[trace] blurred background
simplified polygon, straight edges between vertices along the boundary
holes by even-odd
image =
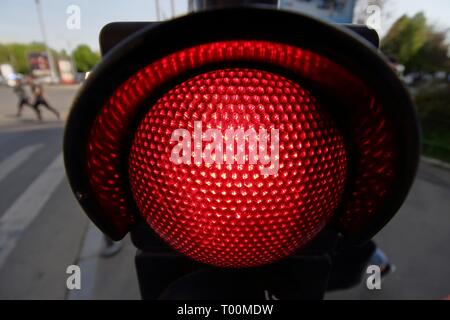
[[[62,163],[61,146],[65,120],[76,92],[88,74],[100,60],[98,36],[103,25],[115,21],[161,21],[197,10],[201,1],[185,0],[1,0],[0,5],[0,299],[139,299],[139,294],[133,259],[135,250],[127,237],[120,245],[109,245],[98,230],[89,222],[74,199],[66,180]],[[304,12],[332,22],[366,24],[377,31],[381,39],[381,49],[413,96],[423,128],[423,154],[417,178],[409,197],[398,214],[375,239],[395,266],[395,271],[384,279],[381,290],[368,290],[364,283],[350,290],[328,294],[326,299],[444,299],[450,295],[450,251],[448,247],[450,240],[450,37],[450,0],[279,0],[280,9]],[[66,288],[66,268],[74,263],[82,268],[83,289],[70,291]],[[37,113],[32,105],[40,105]]]

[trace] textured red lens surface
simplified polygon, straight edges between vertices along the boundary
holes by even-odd
[[[339,203],[345,182],[347,160],[342,136],[326,110],[301,86],[281,76],[264,71],[249,69],[225,69],[202,74],[190,79],[168,91],[151,107],[141,122],[134,137],[129,160],[129,176],[134,198],[142,215],[155,231],[173,247],[191,257],[202,262],[225,267],[246,267],[268,263],[287,256],[315,236],[329,220]],[[261,164],[194,163],[188,164],[176,164],[170,159],[172,150],[177,143],[170,138],[175,129],[187,129],[194,137],[194,121],[201,121],[204,129],[210,128],[217,129],[224,133],[226,129],[279,129],[279,167],[276,174],[261,174]]]
[[[332,104],[326,106],[334,109],[337,114],[345,115],[346,137],[350,152],[347,156],[351,161],[351,171],[347,182],[348,192],[346,202],[342,204],[341,229],[347,234],[357,234],[369,227],[374,218],[384,214],[383,207],[390,193],[394,192],[392,185],[396,178],[395,170],[398,146],[393,129],[394,125],[386,115],[386,111],[369,86],[350,71],[330,59],[315,52],[290,45],[266,41],[252,40],[232,40],[201,44],[174,52],[152,62],[132,75],[120,86],[114,92],[101,108],[91,128],[86,156],[86,164],[90,185],[93,191],[93,198],[100,208],[96,213],[103,220],[109,221],[122,237],[134,223],[135,212],[129,196],[126,170],[124,170],[124,153],[128,152],[130,129],[146,98],[155,96],[155,92],[168,81],[200,67],[205,67],[219,63],[234,64],[257,63],[286,70],[306,80],[316,88],[315,94],[331,97]]]

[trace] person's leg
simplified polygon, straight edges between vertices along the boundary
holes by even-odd
[[[31,105],[32,108],[35,112],[37,116],[38,120],[38,121],[42,121],[42,117],[39,107],[40,103],[41,102],[37,101],[35,103]]]
[[[59,112],[48,103],[48,101],[46,101],[43,97],[40,101],[40,105],[41,104],[49,110],[55,114],[58,119],[60,118],[60,116]]]
[[[18,103],[18,111],[16,116],[19,117],[20,117],[23,109],[23,106],[28,103],[25,99],[20,99]]]

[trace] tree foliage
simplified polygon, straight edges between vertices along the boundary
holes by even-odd
[[[80,45],[74,50],[73,55],[73,59],[74,57],[76,67],[79,72],[85,72],[89,71],[100,61],[100,57],[98,53],[93,52],[87,45]]]
[[[433,28],[429,27],[427,34],[427,39],[422,47],[411,58],[406,66],[409,71],[425,71],[427,72],[450,71],[450,60],[448,55],[449,49],[448,45],[446,42],[446,31],[435,31]]]
[[[8,49],[6,45],[0,44],[0,63],[4,63],[9,61],[9,53]]]
[[[383,52],[392,57],[405,66],[407,72],[418,71],[431,72],[448,70],[448,45],[446,42],[446,35],[447,31],[436,31],[433,27],[428,25],[424,14],[421,12],[411,17],[405,15],[399,18],[393,25],[385,37],[382,42],[381,48]]]
[[[434,84],[421,88],[415,96],[415,102],[421,122],[423,133],[423,152],[429,156],[443,160],[450,163],[450,146],[448,142],[450,141],[450,132],[449,128],[450,120],[450,84],[446,83],[440,83],[438,84]]]
[[[44,43],[34,42],[28,44],[20,43],[0,44],[0,64],[5,63],[11,64],[16,72],[24,74],[27,74],[31,71],[28,63],[28,54],[32,52],[45,52],[45,48]],[[73,56],[78,71],[83,72],[91,70],[93,66],[99,62],[100,58],[99,54],[94,52],[86,45],[80,45],[73,51]],[[70,59],[70,55],[65,50],[57,51],[53,49],[50,49],[55,60],[62,59]]]
[[[33,42],[28,44],[18,43],[0,44],[0,63],[8,63],[12,65],[15,71],[19,73],[26,74],[30,72],[28,61],[28,54],[34,52],[45,52],[45,47],[43,43]],[[56,59],[65,57],[64,52],[58,52],[54,49],[50,49],[54,58]]]

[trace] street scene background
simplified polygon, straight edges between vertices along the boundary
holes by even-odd
[[[127,236],[122,242],[122,249],[115,256],[103,257],[101,253],[105,246],[104,237],[85,215],[73,196],[66,178],[62,161],[62,144],[65,122],[73,100],[86,75],[100,60],[98,48],[91,40],[75,41],[69,45],[63,41],[61,45],[47,46],[39,35],[35,43],[23,41],[14,42],[2,34],[0,29],[0,64],[8,65],[0,87],[0,299],[140,299],[134,261],[135,249]],[[396,216],[374,239],[395,266],[394,272],[383,279],[381,290],[368,290],[364,281],[353,289],[326,294],[326,299],[444,299],[450,295],[450,279],[448,272],[450,265],[450,164],[450,71],[447,26],[437,25],[428,17],[425,3],[422,12],[398,14],[383,32],[382,48],[415,99],[424,130],[423,154],[416,180],[406,201]],[[43,120],[39,122],[31,106],[24,106],[21,116],[17,116],[18,94],[13,90],[17,82],[32,74],[35,69],[44,74],[39,78],[47,99],[60,115],[59,119],[46,108],[41,108]],[[66,268],[74,264],[80,266],[82,271],[82,290],[68,290],[66,284],[67,277]],[[166,1],[161,1],[159,13],[155,13],[154,2],[149,1],[153,19],[170,18],[171,11]],[[47,60],[49,56],[66,62],[55,74]],[[43,67],[32,67],[31,58],[44,60]],[[180,12],[187,9],[187,5],[178,5]],[[33,9],[34,1],[29,1],[29,10]],[[64,77],[69,71],[73,76]],[[385,1],[376,2],[381,6]],[[403,2],[391,0],[396,4]],[[50,28],[48,34],[55,32]]]

